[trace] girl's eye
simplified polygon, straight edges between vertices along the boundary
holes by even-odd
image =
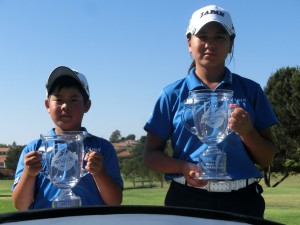
[[[219,36],[215,37],[219,40],[226,40],[226,36],[221,35]]]
[[[217,35],[210,37],[208,35],[204,34],[197,34],[196,38],[197,36],[201,41],[205,41],[203,42],[210,40],[208,39],[215,40],[226,40],[227,38],[228,37],[224,34],[223,36],[223,34]]]
[[[199,38],[203,38],[207,37],[207,35],[203,33],[199,33],[195,35],[195,36]]]

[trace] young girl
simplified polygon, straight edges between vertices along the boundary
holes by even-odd
[[[229,13],[224,9],[214,5],[210,5],[196,11],[192,16],[186,33],[189,52],[194,59],[187,76],[165,87],[155,105],[152,113],[144,128],[148,132],[144,152],[144,162],[148,168],[165,174],[166,180],[172,181],[165,199],[165,205],[172,206],[191,207],[237,213],[263,218],[265,203],[261,194],[263,189],[255,180],[263,176],[254,164],[267,168],[272,162],[275,152],[275,147],[273,143],[270,127],[278,122],[263,91],[257,83],[233,73],[225,66],[225,61],[228,55],[232,53],[235,36],[235,30]],[[184,126],[181,119],[181,115],[184,108],[184,102],[188,97],[191,90],[209,89],[213,91],[217,89],[226,89],[234,91],[233,99],[237,103],[233,106],[234,110],[229,121],[229,126],[233,131],[218,147],[223,149],[227,156],[227,171],[233,178],[229,181],[210,181],[197,179],[203,170],[197,164],[199,160],[199,154],[207,149],[207,145],[201,142],[196,135],[191,134]],[[170,138],[173,150],[173,156],[169,157],[164,154],[165,145]]]

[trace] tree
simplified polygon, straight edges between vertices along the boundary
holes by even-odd
[[[121,165],[122,174],[123,174],[125,179],[133,182],[134,187],[137,180],[141,181],[144,180],[144,168],[142,164],[142,156],[143,144],[137,144],[135,147],[131,148],[131,147],[127,149],[130,153],[130,157],[126,157],[128,158],[122,160]]]
[[[13,170],[15,171],[17,167],[17,165],[20,155],[22,151],[25,146],[14,146],[16,147],[11,147],[8,152],[7,155],[6,161],[5,161],[7,165],[8,168]]]
[[[17,145],[15,141],[13,141],[12,146],[12,147],[16,147]]]
[[[122,174],[126,180],[129,180],[133,182],[133,186],[135,187],[136,186],[136,182],[141,182],[143,187],[146,182],[147,182],[149,187],[151,188],[154,180],[159,180],[162,184],[163,182],[163,174],[162,174],[152,171],[151,171],[144,166],[142,156],[144,147],[144,143],[139,143],[132,147],[128,148],[129,153],[130,151],[130,156],[125,159],[122,159],[121,164],[121,170]]]
[[[129,134],[126,138],[126,140],[130,140],[135,141],[136,136],[133,134]]]
[[[272,126],[272,132],[275,144],[278,149],[278,152],[275,157],[273,165],[271,169],[275,172],[279,172],[283,175],[283,179],[272,186],[276,186],[292,173],[300,173],[300,71],[299,67],[287,67],[285,68],[281,68],[272,75],[270,77],[265,88],[265,92],[271,104],[279,122],[278,126]],[[270,169],[267,173],[271,173]]]
[[[139,143],[145,143],[146,141],[146,136],[141,136],[139,141],[141,142]]]
[[[133,184],[134,188],[137,181],[142,182],[142,186],[144,186],[144,182],[148,182],[150,188],[152,186],[152,182],[155,181],[159,181],[162,188],[165,181],[163,173],[156,172],[148,169],[144,164],[144,162],[142,158],[143,152],[145,145],[145,141],[146,139],[144,135],[143,137],[145,138],[141,138],[139,143],[133,147],[128,149],[126,149],[130,152],[130,156],[125,159],[122,159],[120,163],[121,165],[121,170],[123,175],[126,180],[129,180],[133,182]],[[171,156],[173,152],[170,139],[166,142],[165,153],[169,156]]]
[[[115,130],[111,135],[109,139],[110,142],[113,143],[117,143],[121,141],[121,132],[119,130]]]

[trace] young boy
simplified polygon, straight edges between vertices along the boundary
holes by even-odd
[[[75,195],[79,196],[82,202],[82,206],[93,205],[121,205],[122,199],[123,181],[120,174],[120,170],[115,150],[112,144],[106,140],[95,136],[88,133],[84,141],[85,152],[89,152],[86,158],[86,164],[85,168],[89,173],[83,177],[72,189]],[[86,79],[84,75],[72,70],[68,67],[60,66],[55,69],[50,75],[46,84],[47,94],[45,105],[49,114],[55,125],[55,127],[51,130],[50,134],[61,134],[65,131],[88,131],[81,126],[84,113],[88,112],[91,106],[89,87]],[[40,172],[42,169],[42,158],[38,150],[44,148],[41,138],[28,144],[22,151],[15,174],[15,181],[12,187],[12,197],[15,208],[22,211],[29,209],[51,208],[52,201],[59,193],[59,189],[53,185],[49,179],[44,177]]]

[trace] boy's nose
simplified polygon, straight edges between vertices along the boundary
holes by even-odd
[[[62,105],[62,109],[68,112],[72,111],[71,110],[71,106],[70,108],[69,104],[65,103]]]

